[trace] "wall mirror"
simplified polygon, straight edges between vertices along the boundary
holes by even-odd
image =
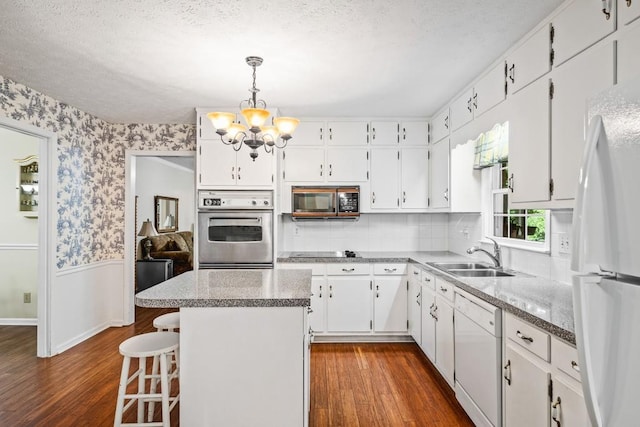
[[[176,198],[161,196],[154,196],[155,206],[155,227],[158,233],[163,233],[174,232],[178,230],[178,199]]]

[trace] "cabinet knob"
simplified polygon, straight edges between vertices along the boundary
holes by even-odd
[[[569,363],[571,363],[571,368],[580,373],[580,368],[577,362],[573,360]]]

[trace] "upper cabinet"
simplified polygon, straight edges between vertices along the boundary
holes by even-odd
[[[429,133],[429,124],[425,121],[405,121],[400,124],[400,144],[405,145],[419,145],[426,146],[429,141],[428,137]]]
[[[545,25],[531,36],[519,47],[512,52],[507,58],[507,81],[509,88],[509,93],[513,94],[545,74],[550,71],[552,59],[551,48],[551,29],[550,25]]]
[[[639,17],[640,17],[640,3],[636,0],[618,0],[618,11],[619,25],[626,25],[630,23]]]
[[[448,107],[432,118],[431,124],[431,142],[436,142],[447,136],[449,136],[450,132],[450,111]]]
[[[304,121],[300,121],[300,122],[295,131],[292,138],[289,142],[291,147],[316,145],[324,145],[325,127],[325,123],[322,121]]]
[[[392,121],[372,121],[370,127],[370,142],[372,146],[393,145],[421,145],[426,146],[428,143],[428,122],[424,121],[406,121],[402,122]]]
[[[640,73],[640,55],[637,53],[640,52],[640,22],[636,22],[633,27],[626,27],[624,32],[618,37],[617,46],[617,83],[624,83],[636,78]],[[640,1],[634,1],[633,4],[640,4]]]
[[[393,121],[372,121],[370,129],[371,129],[370,141],[372,146],[389,145],[398,145],[400,141],[400,126],[399,122]]]
[[[366,146],[369,142],[369,126],[368,122],[362,121],[331,121],[327,122],[328,136],[328,145],[361,145]]]
[[[481,212],[481,171],[474,168],[475,146],[475,141],[469,141],[451,148],[450,153],[450,180],[449,184],[450,192],[449,202],[450,212]]]
[[[452,102],[450,107],[451,111],[451,130],[455,131],[472,120],[506,99],[506,84],[505,63],[501,63],[495,66],[479,80],[476,83],[473,88],[468,90]]]
[[[246,147],[237,152],[230,146],[224,145],[220,140],[207,140],[199,142],[197,161],[198,173],[198,188],[214,188],[234,186],[261,187],[274,188],[274,157],[273,152],[269,153],[260,148],[258,157],[254,161],[249,155],[249,151]]]
[[[553,43],[554,55],[554,66],[559,66],[564,62],[610,34],[616,29],[615,2],[611,2],[611,10],[603,13],[603,2],[599,0],[574,0],[552,20],[554,35]]]
[[[449,156],[450,142],[449,138],[445,138],[431,145],[430,162],[431,175],[430,202],[430,208],[437,209],[449,208]]]

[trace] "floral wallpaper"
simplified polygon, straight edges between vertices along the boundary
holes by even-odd
[[[195,125],[133,124],[111,124],[0,75],[0,114],[57,133],[57,154],[59,162],[57,173],[56,193],[57,197],[57,268],[62,268],[87,264],[104,260],[124,258],[124,199],[125,177],[125,150],[195,150]]]

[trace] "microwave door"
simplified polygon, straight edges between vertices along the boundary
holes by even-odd
[[[311,217],[336,216],[336,190],[314,189],[304,190],[294,190],[292,193],[292,215],[298,217]]]

